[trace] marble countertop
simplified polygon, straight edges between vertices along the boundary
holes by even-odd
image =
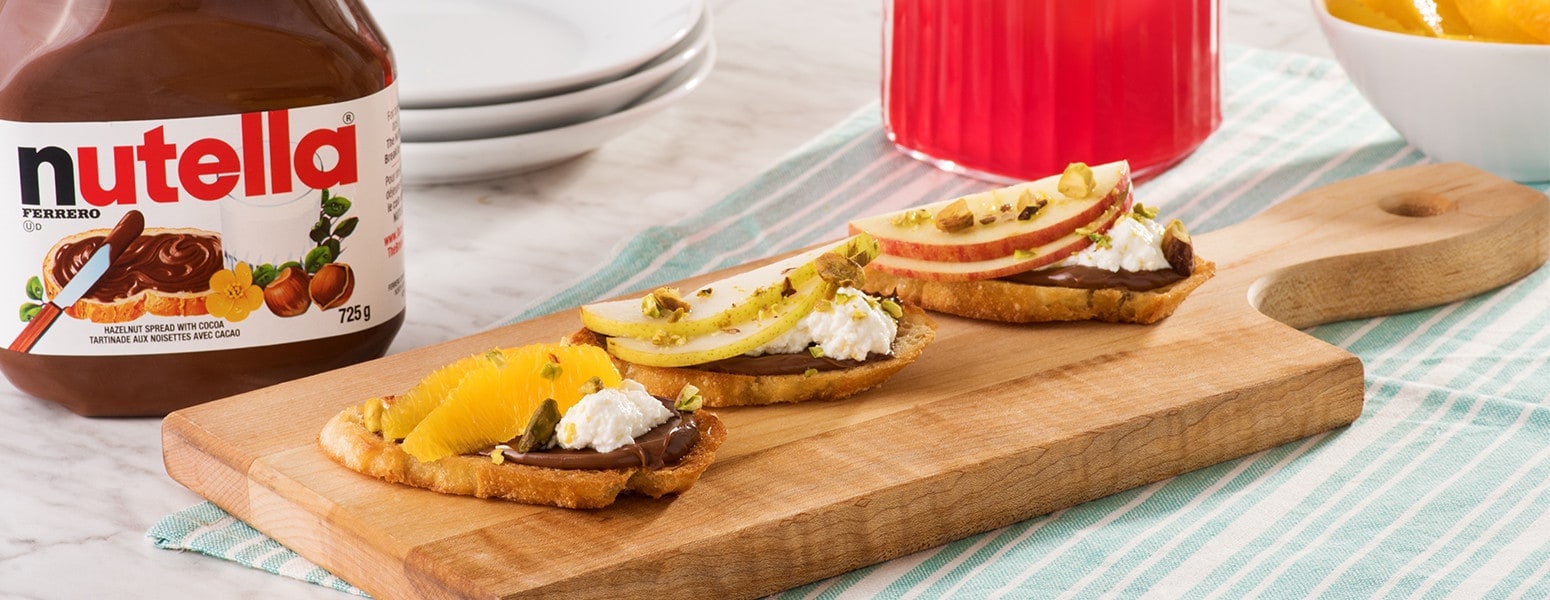
[[[406,193],[408,309],[406,323],[391,349],[396,352],[458,337],[496,325],[604,263],[615,245],[647,226],[675,221],[720,199],[804,142],[877,97],[881,3],[874,0],[710,0],[720,56],[710,80],[685,101],[589,155],[540,172],[484,183],[411,188]],[[7,433],[0,440],[5,467],[0,478],[0,598],[341,598],[337,592],[199,555],[156,549],[143,533],[162,516],[203,500],[165,475],[160,450],[159,419],[87,419],[21,393],[0,380],[0,409]],[[1330,56],[1306,0],[1226,0],[1222,8],[1223,43]]]

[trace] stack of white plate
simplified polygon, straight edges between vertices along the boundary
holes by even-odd
[[[493,178],[545,167],[593,150],[679,100],[701,84],[713,67],[715,52],[705,0],[367,0],[370,10],[393,48],[399,71],[403,175],[410,184],[449,183]]]

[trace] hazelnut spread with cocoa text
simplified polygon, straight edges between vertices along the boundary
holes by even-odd
[[[20,309],[0,317],[0,370],[18,389],[88,416],[150,416],[383,355],[402,324],[405,302],[397,88],[391,51],[360,0],[9,0],[0,8],[0,199],[0,225],[15,233],[0,237],[0,301]]]

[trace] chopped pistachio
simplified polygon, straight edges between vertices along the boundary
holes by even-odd
[[[493,349],[486,352],[485,355],[486,359],[494,363],[499,366],[505,366],[506,362],[504,353],[498,349]]]
[[[996,222],[998,218],[996,215],[992,214],[980,218],[978,221],[981,225],[990,225]]]
[[[1140,219],[1155,219],[1158,213],[1157,207],[1148,207],[1138,202],[1133,205],[1132,208],[1131,215]]]
[[[690,305],[681,298],[677,289],[669,287],[661,287],[642,298],[642,314],[650,318],[661,318],[679,310],[687,312],[691,309]]]
[[[539,375],[543,378],[551,381],[556,379],[561,375],[563,370],[561,366],[558,362],[545,362],[541,368]]]
[[[851,294],[843,292],[836,292],[835,297],[835,301],[842,304],[847,303],[855,297]]]
[[[553,439],[555,432],[555,427],[559,424],[561,417],[557,403],[553,398],[547,398],[534,411],[521,435],[517,440],[516,451],[525,453],[546,447]]]
[[[1086,164],[1079,162],[1073,162],[1068,165],[1058,181],[1057,188],[1060,193],[1068,197],[1078,199],[1089,197],[1094,191],[1095,184],[1092,171]]]
[[[380,433],[382,428],[381,423],[382,417],[385,413],[387,409],[387,405],[384,399],[380,398],[373,398],[366,401],[362,406],[363,412],[363,421],[364,425],[369,432],[376,433]]]
[[[795,294],[796,291],[789,277],[782,278],[782,286],[781,297],[789,297]]]
[[[803,377],[810,377],[816,375],[819,371],[815,368],[807,368],[803,373]]]
[[[808,346],[808,353],[814,358],[822,358],[824,355],[824,353],[821,346],[816,345]]]
[[[1037,256],[1037,252],[1027,249],[1015,249],[1013,255],[1014,259],[1019,260],[1026,260],[1031,259]]]
[[[668,323],[675,323],[681,320],[685,316],[687,312],[685,309],[680,308],[672,311],[668,316]]]
[[[1049,199],[1041,196],[1042,194],[1036,196],[1031,190],[1024,189],[1018,200],[1018,214],[1016,219],[1020,221],[1028,221],[1037,215],[1048,203]]]
[[[890,221],[893,225],[901,227],[916,227],[931,220],[931,216],[929,212],[924,209],[912,209],[895,216]]]
[[[708,287],[698,290],[695,295],[698,297],[706,298],[710,297],[713,293],[713,289]]]
[[[503,464],[505,459],[502,448],[498,447],[491,450],[489,454],[492,463],[498,465]]]
[[[1087,237],[1092,243],[1100,248],[1108,249],[1112,246],[1110,236],[1097,232],[1090,228],[1084,227],[1075,230],[1076,234]]]
[[[832,252],[819,255],[814,262],[819,277],[824,281],[839,287],[852,286],[864,280],[864,273],[861,266],[844,256]]]
[[[684,336],[670,333],[664,330],[657,330],[653,335],[651,339],[652,344],[660,347],[673,346],[679,346],[684,344],[688,341]]]
[[[892,299],[886,299],[880,302],[880,305],[883,310],[895,319],[901,319],[903,316],[902,306]]]
[[[601,391],[604,387],[603,382],[599,376],[593,376],[581,384],[578,389],[583,396],[589,395]]]
[[[853,321],[862,321],[866,319],[869,314],[865,311],[857,309],[858,310],[853,310],[850,316]]]
[[[1191,237],[1181,221],[1173,219],[1166,226],[1161,245],[1165,258],[1176,273],[1187,277],[1192,275],[1194,268],[1193,249]]]
[[[697,387],[691,384],[684,385],[676,399],[674,408],[681,412],[693,412],[699,410],[703,405],[703,397]]]
[[[967,202],[964,198],[959,198],[942,208],[934,217],[935,226],[942,231],[950,233],[961,231],[972,227],[975,221],[975,217]]]

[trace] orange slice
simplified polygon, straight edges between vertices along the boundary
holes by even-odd
[[[593,377],[598,377],[604,387],[618,387],[621,377],[607,353],[601,347],[542,344],[504,350],[500,358],[469,371],[440,404],[430,411],[404,439],[402,448],[417,459],[428,462],[448,456],[472,452],[510,441],[520,433],[537,407],[547,398],[555,399],[562,414],[585,395],[581,387]]]
[[[1338,18],[1355,24],[1382,30],[1400,33],[1419,33],[1409,30],[1397,20],[1378,10],[1369,5],[1362,0],[1328,0],[1327,5],[1331,14]]]
[[[1477,40],[1513,43],[1537,43],[1539,40],[1517,24],[1508,12],[1508,5],[1515,0],[1456,0],[1456,6],[1467,22]],[[1530,9],[1517,9],[1527,15],[1531,15],[1534,11]]]
[[[1435,4],[1424,0],[1366,0],[1367,4],[1376,11],[1380,12],[1399,22],[1404,28],[1404,32],[1435,37],[1442,32],[1441,22],[1435,11]]]
[[[400,440],[409,434],[422,419],[443,402],[465,376],[482,368],[495,369],[496,365],[490,359],[501,354],[498,349],[489,352],[466,357],[434,371],[419,382],[409,391],[386,402],[381,414],[381,432],[388,440]]]
[[[1510,20],[1522,30],[1542,43],[1550,44],[1550,0],[1505,0],[1505,11]]]

